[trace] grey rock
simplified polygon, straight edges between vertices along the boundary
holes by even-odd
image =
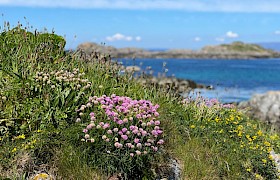
[[[272,125],[280,129],[280,91],[270,91],[264,94],[257,94],[252,97],[249,101],[243,102],[239,104],[239,108],[244,108],[248,107],[250,108],[248,112],[249,114],[255,118],[259,119]]]

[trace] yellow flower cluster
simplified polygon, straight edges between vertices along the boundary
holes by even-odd
[[[250,177],[254,176],[257,179],[261,179],[264,177],[263,174],[255,174],[261,172],[258,168],[262,169],[264,168],[273,171],[275,170],[275,166],[272,158],[269,153],[276,148],[280,149],[280,139],[278,134],[269,135],[264,131],[260,127],[261,125],[251,120],[241,112],[234,108],[230,109],[223,108],[222,109],[220,105],[216,104],[212,106],[203,105],[203,103],[193,103],[197,109],[193,108],[194,112],[192,112],[194,116],[189,127],[194,135],[200,135],[207,134],[207,137],[215,138],[215,142],[220,143],[221,146],[229,146],[234,152],[242,154],[246,154],[246,158],[253,163],[249,166],[244,168],[246,172],[250,174]]]

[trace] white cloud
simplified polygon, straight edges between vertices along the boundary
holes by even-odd
[[[273,12],[280,12],[280,1],[278,0],[220,0],[162,0],[0,0],[0,5],[17,6],[47,7],[54,7],[77,8],[85,8],[89,9],[94,8],[119,9],[160,9],[183,10],[189,11],[210,12]]]
[[[142,39],[140,36],[136,36],[135,39],[137,41],[141,41]]]
[[[220,42],[224,42],[226,40],[223,38],[219,37],[215,39],[216,41]]]
[[[226,37],[231,38],[237,38],[239,35],[238,34],[231,31],[229,31],[226,33]]]
[[[198,42],[202,40],[201,39],[200,37],[196,37],[195,36],[194,41]]]
[[[277,35],[280,35],[280,30],[276,30],[274,33]]]
[[[108,41],[112,41],[110,42],[117,41],[131,41],[135,39],[137,41],[141,41],[141,37],[140,36],[136,36],[134,39],[132,36],[127,36],[120,33],[117,33],[112,36],[107,36],[106,39]]]

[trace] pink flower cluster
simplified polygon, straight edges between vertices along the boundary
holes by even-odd
[[[158,120],[159,114],[157,111],[160,105],[153,105],[150,101],[144,100],[133,100],[129,97],[117,96],[114,94],[110,96],[104,95],[100,97],[90,97],[86,105],[82,105],[78,110],[80,116],[76,122],[82,122],[81,118],[87,123],[90,119],[90,123],[85,124],[85,128],[83,129],[84,137],[81,141],[104,143],[104,147],[107,147],[106,151],[111,152],[115,150],[122,150],[127,152],[131,157],[135,156],[144,155],[157,152],[159,148],[165,142],[161,138],[163,131],[160,126],[160,121]]]

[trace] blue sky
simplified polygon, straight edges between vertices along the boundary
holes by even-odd
[[[51,32],[53,28],[56,33],[65,37],[67,41],[67,48],[74,49],[82,42],[93,42],[120,47],[159,48],[176,48],[197,49],[207,45],[211,45],[225,43],[229,43],[233,41],[241,41],[253,43],[266,42],[280,42],[280,0],[58,0],[0,0],[0,13],[3,14],[0,24],[8,20],[14,27],[19,20],[24,26],[27,22],[35,28],[41,31],[46,28]]]

